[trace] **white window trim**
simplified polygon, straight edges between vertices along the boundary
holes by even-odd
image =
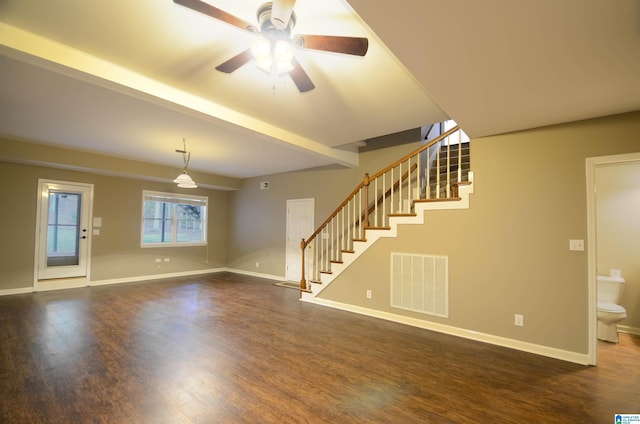
[[[140,244],[141,248],[183,247],[194,246],[207,246],[208,242],[207,236],[208,228],[207,224],[209,211],[208,202],[208,196],[189,195],[178,193],[172,193],[143,190],[141,202],[142,206],[141,215]],[[204,201],[205,213],[205,218],[202,222],[203,230],[202,229],[203,241],[199,242],[172,242],[150,243],[144,243],[144,225],[145,219],[144,212],[144,203],[146,199],[155,197],[159,200],[166,199],[171,203],[189,203],[191,200],[193,204],[201,205]],[[174,224],[176,218],[174,214]]]

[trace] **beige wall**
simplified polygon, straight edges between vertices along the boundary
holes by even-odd
[[[428,212],[425,225],[400,228],[398,239],[382,239],[331,284],[321,295],[324,299],[405,315],[471,330],[579,353],[588,352],[588,313],[587,252],[569,252],[568,239],[587,239],[585,158],[640,151],[640,112],[472,140],[472,168],[475,172],[475,193],[471,198],[471,210]],[[267,274],[284,275],[285,202],[287,198],[316,197],[316,221],[321,222],[361,179],[364,171],[374,172],[402,155],[400,151],[416,146],[403,146],[395,151],[388,149],[361,156],[361,170],[313,171],[284,174],[247,181],[241,190],[232,194],[232,205],[235,215],[231,220],[229,262],[234,267],[254,271],[255,258],[269,256],[270,262]],[[450,318],[446,320],[389,308],[390,255],[392,251],[449,255],[450,264]],[[273,191],[258,192],[258,180],[270,180]],[[513,322],[515,313],[524,315],[525,327],[514,327]],[[373,299],[367,300],[365,294],[367,289],[373,290]]]
[[[597,272],[602,275],[609,275],[610,269],[620,269],[626,281],[621,304],[626,308],[628,317],[619,323],[640,331],[640,161],[601,165],[596,168],[595,175],[596,184]]]
[[[226,260],[228,209],[228,192],[205,189],[188,190],[189,194],[205,195],[209,198],[209,247],[155,248],[140,248],[140,223],[142,195],[143,190],[177,192],[175,185],[35,166],[0,162],[0,187],[1,199],[0,216],[0,230],[3,241],[0,245],[0,290],[33,287],[37,187],[39,178],[94,184],[93,216],[102,218],[101,234],[92,238],[91,267],[91,281],[105,280],[224,267]],[[170,262],[154,263],[157,257],[170,258]]]
[[[419,146],[418,142],[360,154],[360,166],[356,169],[319,169],[279,174],[245,180],[240,190],[230,193],[231,203],[230,232],[228,250],[229,268],[281,277],[285,277],[286,203],[288,199],[315,198],[315,217],[316,225],[321,224],[326,218],[362,180],[366,172],[373,173]],[[260,190],[259,185],[260,181],[267,181],[271,184],[269,190]],[[258,269],[255,265],[256,261],[261,265]]]

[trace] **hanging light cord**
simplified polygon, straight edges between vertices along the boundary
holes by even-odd
[[[183,169],[186,174],[187,170],[190,159],[190,152],[186,152],[186,142],[184,138],[183,139],[183,150],[176,150],[178,149],[174,150],[179,153],[182,153],[183,157],[184,167]]]

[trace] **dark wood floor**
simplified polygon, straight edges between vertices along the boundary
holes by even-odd
[[[582,366],[300,302],[296,291],[255,278],[226,273],[202,277],[1,297],[0,302],[0,423],[426,423],[613,423],[614,413],[640,413],[640,338],[623,335],[620,345],[601,343],[598,368]]]

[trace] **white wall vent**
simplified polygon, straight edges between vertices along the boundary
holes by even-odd
[[[448,318],[448,257],[435,255],[421,255],[402,253],[391,253],[391,306],[397,308]]]

